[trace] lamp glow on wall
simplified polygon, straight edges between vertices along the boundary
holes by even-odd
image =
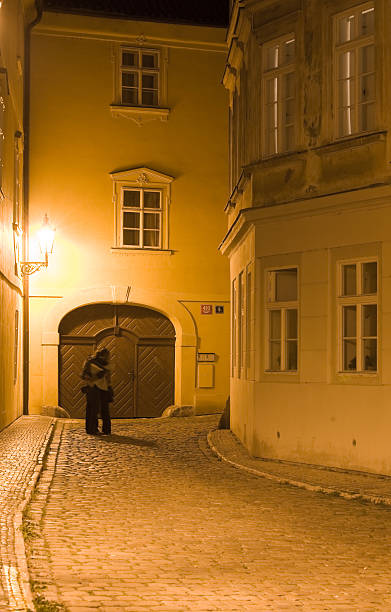
[[[54,238],[55,234],[55,229],[50,224],[47,214],[45,214],[41,228],[38,233],[39,246],[44,259],[43,261],[20,262],[21,271],[22,275],[30,275],[48,266],[48,257],[53,251]]]

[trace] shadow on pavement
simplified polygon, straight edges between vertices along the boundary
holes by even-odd
[[[113,434],[105,436],[98,436],[98,439],[102,442],[121,444],[130,445],[140,446],[157,447],[158,445],[153,441],[135,438],[124,435]]]

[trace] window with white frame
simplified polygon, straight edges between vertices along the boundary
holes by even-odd
[[[340,339],[339,340],[339,353],[340,371],[351,372],[377,372],[378,338],[377,312],[378,306],[378,266],[376,261],[355,261],[339,264],[340,289],[338,298]]]
[[[159,106],[160,100],[160,51],[151,49],[122,47],[120,50],[120,101],[122,105],[154,107]]]
[[[234,376],[237,359],[236,350],[237,352],[237,343],[236,339],[237,329],[237,282],[235,278],[232,282],[232,323],[231,334],[232,332],[231,341],[231,370],[232,376]]]
[[[251,361],[252,339],[252,312],[251,308],[252,288],[252,275],[250,270],[247,270],[246,283],[246,361],[247,375],[251,374],[250,373]]]
[[[0,77],[0,192],[1,194],[2,180],[2,168],[4,164],[4,154],[5,132],[5,113],[6,109],[5,98],[5,88],[2,82],[2,80]]]
[[[272,270],[268,272],[267,331],[267,370],[272,371],[290,372],[298,370],[298,268],[286,268],[284,269]]]
[[[375,20],[375,11],[373,3],[367,3],[335,16],[335,72],[336,76],[335,93],[336,120],[338,138],[356,133],[373,130],[375,126],[375,46],[374,42]]]
[[[295,132],[296,112],[296,79],[295,66],[296,48],[294,35],[290,35],[276,41],[264,45],[263,50],[263,139],[263,152],[266,156],[289,151],[294,148],[296,140]]]
[[[140,189],[123,187],[122,191],[121,206],[121,245],[126,247],[141,248],[151,248],[160,249],[162,245],[162,194],[160,190],[156,190],[139,188]]]
[[[21,174],[22,170],[22,150],[23,146],[22,141],[22,132],[16,131],[14,138],[14,188],[13,211],[13,220],[14,226],[21,226],[22,216],[22,178]]]
[[[174,178],[151,169],[142,167],[123,171],[111,173],[114,190],[115,226],[115,241],[113,249],[145,249],[151,251],[167,251],[169,247],[169,219],[170,185]]]
[[[244,356],[244,332],[245,318],[244,301],[245,297],[244,290],[244,281],[243,272],[240,272],[238,279],[238,375],[240,376],[241,369],[244,364],[243,358]]]

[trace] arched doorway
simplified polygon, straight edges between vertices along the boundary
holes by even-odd
[[[148,308],[137,306],[98,303],[80,307],[68,313],[61,321],[59,327],[60,340],[59,349],[59,403],[73,418],[83,418],[85,408],[85,397],[80,390],[82,384],[80,376],[85,359],[98,348],[108,347],[111,357],[112,383],[114,391],[114,400],[111,411],[114,418],[156,417],[161,415],[165,408],[174,403],[174,365],[175,331],[169,319],[160,313]]]

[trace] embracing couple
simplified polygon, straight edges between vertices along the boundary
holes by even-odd
[[[111,381],[110,370],[108,366],[110,358],[110,353],[107,348],[99,350],[85,361],[81,377],[85,383],[81,389],[86,395],[86,430],[87,434],[96,435],[111,435],[111,422],[109,405],[113,400],[113,390],[110,383]],[[98,428],[98,414],[100,414],[102,421],[102,433]]]

